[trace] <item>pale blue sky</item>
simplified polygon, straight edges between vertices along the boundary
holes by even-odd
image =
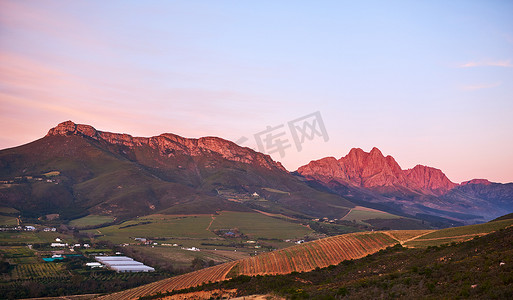
[[[234,140],[260,132],[268,125],[278,125],[316,111],[321,111],[330,139],[327,143],[318,138],[305,144],[302,152],[289,149],[284,157],[272,155],[290,170],[324,156],[342,157],[354,146],[368,151],[374,146],[395,157],[402,168],[410,168],[418,163],[440,168],[455,182],[482,177],[501,182],[513,182],[513,144],[511,140],[513,122],[513,1],[365,1],[44,1],[0,1],[0,126],[5,129],[0,137],[0,148],[16,146],[43,136],[49,128],[64,120],[90,124],[98,129],[147,136],[170,132],[189,137],[212,135]],[[254,147],[254,139],[243,145]]]

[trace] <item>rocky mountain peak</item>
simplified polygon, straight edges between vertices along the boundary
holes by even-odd
[[[113,145],[122,145],[131,148],[148,146],[159,151],[162,155],[169,156],[173,156],[175,152],[180,152],[186,155],[197,156],[214,153],[219,155],[228,160],[240,162],[248,164],[255,164],[270,169],[277,169],[281,171],[286,171],[280,162],[276,162],[268,155],[263,154],[246,147],[241,147],[230,141],[215,137],[204,137],[197,139],[186,138],[170,133],[165,133],[158,136],[150,137],[134,137],[128,134],[122,134],[98,131],[90,125],[76,124],[70,120],[59,124],[55,127],[50,129],[46,137],[53,136],[67,136],[72,135],[85,136],[101,142],[106,142]]]
[[[322,182],[328,182],[332,179],[337,178],[347,178],[347,176],[344,172],[340,167],[339,163],[336,158],[332,157],[327,157],[319,160],[312,161],[308,164],[299,168],[297,172],[303,176],[312,178],[318,180]]]
[[[361,148],[352,148],[346,156],[346,157],[351,159],[353,161],[361,161],[367,156],[366,154],[368,153],[364,152]],[[344,157],[340,158],[343,159]]]
[[[442,194],[453,188],[457,186],[457,184],[450,181],[444,173],[439,169],[421,165],[416,165],[413,169],[409,169],[404,171],[407,179],[408,187],[419,190],[427,191],[431,192],[435,194]]]
[[[430,194],[438,194],[443,193],[451,189],[457,185],[449,180],[441,170],[420,165],[410,170],[402,170],[399,165],[393,157],[389,155],[385,157],[379,149],[375,147],[368,153],[359,148],[352,148],[347,155],[337,160],[333,158],[326,158],[312,162],[298,169],[298,173],[308,178],[312,178],[327,183],[334,180],[344,184],[348,184],[356,186],[369,188],[386,187],[406,188],[424,192]]]
[[[382,153],[377,147],[373,147],[369,153],[372,156],[380,157],[384,157]]]
[[[59,135],[73,135],[71,134],[79,135],[83,135],[93,137],[97,135],[96,129],[89,125],[77,124],[69,120],[59,124],[55,127],[49,130],[46,136]]]

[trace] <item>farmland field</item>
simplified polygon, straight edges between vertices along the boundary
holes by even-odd
[[[29,257],[34,255],[34,251],[25,246],[8,246],[6,247],[0,247],[0,254],[7,258],[12,258]]]
[[[375,219],[397,219],[401,217],[395,215],[380,211],[359,206],[355,206],[357,207],[351,209],[349,213],[340,220],[350,221],[354,221],[359,223],[366,224],[364,220]]]
[[[313,232],[312,230],[299,224],[287,222],[282,219],[275,218],[259,213],[233,212],[221,212],[215,219],[210,228],[211,230],[218,229],[228,229],[237,228],[251,239],[265,238],[270,239],[287,239],[300,238]]]
[[[180,247],[160,246],[151,247],[143,246],[130,246],[147,257],[152,257],[172,263],[175,268],[182,268],[189,267],[194,258],[198,258],[204,261],[208,261],[212,260],[217,264],[228,262],[249,256],[246,252],[240,251],[236,252],[232,251],[221,251],[223,250],[216,251],[212,250],[204,251],[191,251],[185,250]],[[239,254],[233,258],[234,257],[231,253]]]
[[[10,263],[14,265],[14,266],[10,273],[11,280],[19,280],[28,279],[45,278],[67,276],[68,273],[63,273],[61,264],[53,263],[44,263],[40,262],[35,254],[35,251],[30,249],[26,246],[5,246],[0,248],[0,254]]]
[[[214,238],[218,236],[206,229],[211,220],[211,215],[193,215],[187,216],[165,215],[150,215],[128,221],[118,225],[114,225],[88,231],[96,234],[100,234],[104,235],[101,239],[109,240],[115,243],[125,243],[134,242],[133,237],[166,237],[209,238]]]
[[[15,266],[13,270],[11,275],[13,280],[20,279],[24,279],[47,278],[62,277],[66,277],[70,274],[62,269],[62,263],[37,263],[33,264],[19,264]]]
[[[231,250],[205,250],[202,252],[211,253],[212,253],[223,258],[228,261],[238,260],[243,259],[249,257],[248,253],[247,252],[239,251],[238,252]]]
[[[12,242],[21,243],[28,243],[26,244],[35,243],[47,243],[52,242],[58,237],[62,237],[64,235],[56,232],[35,232],[17,231],[13,232],[7,231],[2,231],[0,234],[0,243],[14,243]],[[73,241],[73,239],[69,237],[68,241]]]
[[[362,233],[347,234],[323,239],[295,246],[264,254],[240,261],[237,267],[239,269],[231,273],[233,276],[242,275],[286,274],[296,271],[298,272],[309,271],[319,267],[326,267],[333,264],[337,264],[346,259],[356,259],[377,251],[397,243],[398,241],[383,233],[378,232],[372,233],[366,232]]]
[[[212,231],[216,229],[237,229],[252,239],[264,238],[269,239],[283,239],[300,238],[314,231],[306,227],[280,219],[264,215],[259,213],[233,212],[224,211],[217,215],[151,215],[124,222],[124,223],[87,231],[92,233],[104,235],[100,239],[110,240],[115,243],[126,243],[133,242],[133,237],[156,237],[170,239],[178,239],[182,238],[193,239],[220,239]]]

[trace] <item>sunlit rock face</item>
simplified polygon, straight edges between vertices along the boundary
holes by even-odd
[[[324,158],[320,160],[314,161],[298,169],[298,174],[327,183],[332,180],[360,187],[370,188],[383,187],[399,187],[411,189],[426,193],[439,195],[444,193],[458,185],[449,180],[441,170],[435,168],[419,165],[412,169],[402,170],[401,168],[392,156],[384,156],[378,148],[373,148],[370,152],[366,152],[359,148],[353,148],[347,155],[338,159],[331,157]]]
[[[255,151],[246,147],[241,147],[234,143],[217,137],[204,137],[197,139],[192,139],[186,138],[173,134],[167,133],[152,137],[136,137],[126,134],[112,133],[99,131],[90,125],[76,124],[71,121],[66,121],[49,130],[47,136],[66,135],[76,135],[85,136],[99,141],[103,141],[113,145],[122,145],[131,148],[143,146],[148,146],[159,151],[163,155],[168,156],[172,156],[178,153],[190,156],[198,156],[210,153],[219,154],[225,159],[232,161],[256,165],[272,170],[286,171],[284,167],[278,162],[273,161],[270,156]]]

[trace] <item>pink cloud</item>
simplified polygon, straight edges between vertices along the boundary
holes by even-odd
[[[488,61],[473,61],[469,62],[459,65],[460,68],[482,67],[513,67],[513,65],[510,60],[494,61],[486,60]]]
[[[499,86],[503,83],[501,82],[495,82],[497,83],[482,84],[466,85],[461,87],[461,89],[469,91],[484,89],[494,88]]]

